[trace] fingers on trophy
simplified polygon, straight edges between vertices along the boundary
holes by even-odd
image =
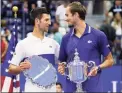
[[[65,71],[65,67],[66,63],[64,62],[60,63],[58,65],[58,72],[63,75],[64,75]]]

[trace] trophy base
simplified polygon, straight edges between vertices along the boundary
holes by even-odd
[[[84,93],[86,92],[82,90],[84,89],[79,88],[81,89],[77,89],[75,93]]]
[[[82,83],[76,83],[76,86],[77,88],[75,93],[85,93],[87,92],[83,91],[82,87]]]

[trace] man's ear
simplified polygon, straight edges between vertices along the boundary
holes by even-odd
[[[39,24],[39,19],[37,17],[35,20],[35,23]]]
[[[76,11],[74,14],[75,17],[78,17],[79,15]]]

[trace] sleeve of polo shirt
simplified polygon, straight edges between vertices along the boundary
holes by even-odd
[[[66,50],[66,46],[64,38],[62,38],[62,41],[60,47],[59,57],[59,61],[64,62],[66,62],[67,58]]]
[[[108,42],[108,40],[106,36],[102,31],[99,37],[99,41],[100,51],[105,58],[109,53],[110,51],[110,46]]]
[[[55,62],[56,64],[60,61],[58,59],[59,55],[60,45],[55,41],[54,40],[55,50]]]
[[[24,57],[24,49],[23,49],[21,41],[16,45],[15,51],[15,55],[13,55],[12,60],[11,59],[10,64],[12,64],[18,66],[20,62],[21,62]]]
[[[60,45],[55,41],[55,57],[58,58],[59,56]]]

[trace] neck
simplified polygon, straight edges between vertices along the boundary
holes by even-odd
[[[76,33],[76,36],[81,37],[85,30],[86,26],[85,22],[80,20],[78,21],[77,22],[74,27],[76,31],[75,35]]]
[[[38,28],[34,27],[34,29],[32,33],[32,34],[38,38],[40,38],[42,40],[44,37],[44,32],[39,30]]]

